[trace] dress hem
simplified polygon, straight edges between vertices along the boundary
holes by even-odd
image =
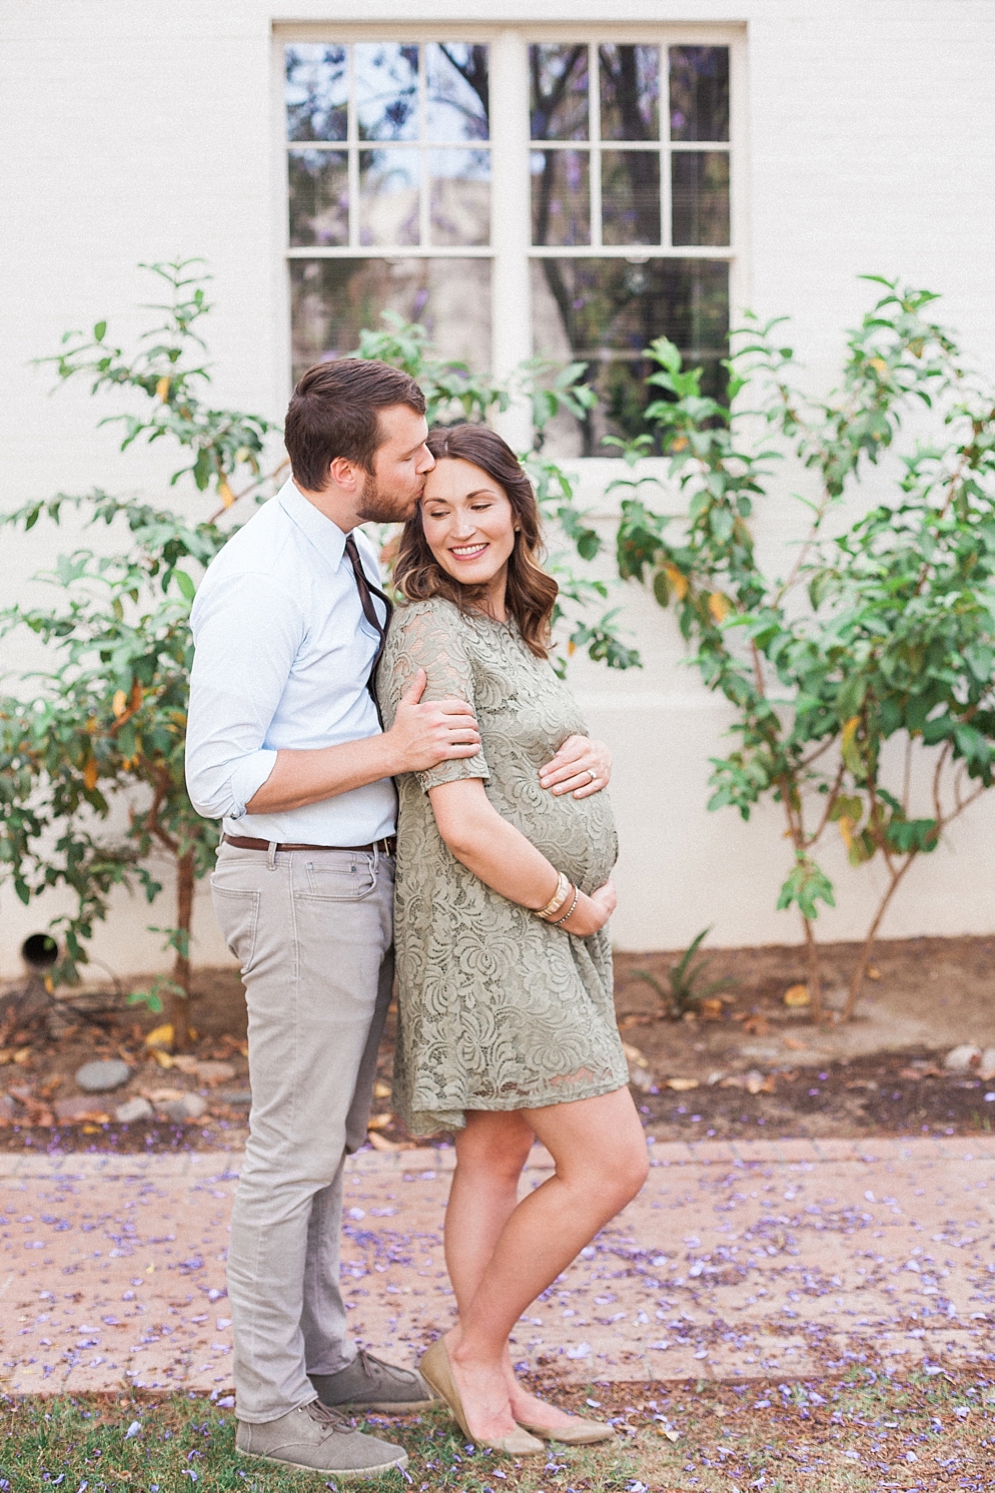
[[[451,1130],[464,1128],[466,1110],[493,1113],[505,1113],[523,1109],[545,1108],[613,1093],[627,1086],[627,1077],[620,1080],[615,1078],[572,1088],[569,1098],[563,1098],[563,1088],[552,1090],[549,1098],[531,1097],[526,1101],[496,1098],[471,1098],[459,1109],[433,1111],[419,1110],[406,1114],[402,1111],[401,1116],[410,1135],[415,1138],[427,1138]]]

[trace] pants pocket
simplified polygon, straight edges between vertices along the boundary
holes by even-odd
[[[220,929],[230,951],[240,964],[243,976],[250,969],[255,952],[261,894],[258,890],[225,888],[216,884],[212,881],[212,899]]]
[[[305,900],[344,902],[360,901],[370,896],[376,890],[377,880],[370,857],[340,865],[328,865],[316,864],[312,861],[305,862],[306,884],[297,892],[297,896]]]

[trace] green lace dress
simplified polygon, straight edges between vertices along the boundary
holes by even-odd
[[[420,666],[428,672],[425,700],[456,696],[470,703],[480,727],[483,747],[478,755],[398,778],[399,838],[395,904],[395,929],[399,990],[399,1023],[394,1092],[395,1107],[415,1135],[462,1127],[466,1110],[500,1111],[543,1106],[612,1092],[627,1083],[627,1068],[614,1017],[611,949],[606,929],[583,940],[542,922],[528,910],[493,891],[454,858],[438,833],[427,789],[456,779],[481,778],[492,806],[587,893],[606,882],[616,858],[618,841],[606,792],[580,800],[541,789],[537,772],[569,735],[587,730],[567,687],[524,644],[514,623],[502,624],[438,598],[397,608],[377,678],[385,729],[392,723],[399,699]]]

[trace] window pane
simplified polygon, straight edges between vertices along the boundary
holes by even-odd
[[[347,55],[345,47],[316,44],[298,44],[285,47],[285,95],[288,140],[344,141],[347,136]]]
[[[477,372],[490,369],[490,261],[485,259],[326,259],[291,261],[293,364],[294,382],[312,364],[349,353],[358,346],[361,329],[380,327],[382,313],[390,309],[410,321],[419,321],[429,329],[438,357],[466,360]]]
[[[602,140],[619,140],[632,141],[659,139],[659,51],[658,47],[607,45],[599,47],[601,114],[600,132]]]
[[[603,243],[615,245],[659,244],[661,240],[660,159],[658,152],[605,150],[602,154],[602,203]]]
[[[531,133],[534,140],[586,140],[589,133],[588,79],[588,49],[586,44],[570,45],[544,45],[530,45],[531,105]]]
[[[564,414],[550,426],[547,448],[557,458],[614,454],[613,448],[600,446],[603,435],[635,436],[642,430],[642,412],[651,397],[644,380],[653,369],[642,353],[653,339],[664,334],[676,343],[689,363],[703,368],[702,391],[721,395],[726,382],[720,359],[727,356],[729,310],[727,263],[688,259],[655,260],[640,264],[618,259],[545,259],[532,262],[533,337],[535,349],[560,361],[579,360],[589,363],[587,376],[599,395],[599,404],[582,422]]]
[[[429,153],[431,220],[431,240],[435,245],[486,245],[490,237],[490,153],[482,150],[433,150]]]
[[[321,150],[290,150],[288,158],[289,207],[289,242],[292,247],[311,245],[344,245],[348,243],[348,177],[346,152]]]
[[[432,142],[455,142],[485,140],[489,139],[488,47],[483,45],[433,43],[426,46],[427,115],[425,137]]]
[[[401,246],[419,243],[419,200],[420,152],[415,149],[387,149],[359,151],[360,186],[360,243],[370,246]]]
[[[354,46],[354,81],[359,137],[365,140],[413,140],[418,138],[418,46],[393,43],[361,43]]]
[[[727,152],[675,152],[672,156],[672,220],[674,245],[727,245],[730,241],[729,157]]]
[[[587,152],[567,151],[532,152],[531,159],[533,243],[537,245],[584,245],[590,243],[589,157]]]
[[[729,141],[729,48],[688,46],[669,48],[671,136],[674,141]]]

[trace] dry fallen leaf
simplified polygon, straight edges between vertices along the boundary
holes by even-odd
[[[743,1026],[744,1031],[753,1035],[767,1035],[770,1031],[770,1025],[766,1019],[761,1016],[751,1016],[744,1021]]]
[[[174,1038],[174,1031],[171,1022],[157,1026],[145,1036],[145,1045],[151,1048],[167,1048],[171,1046]]]
[[[377,1080],[374,1085],[373,1093],[376,1098],[390,1098],[392,1094],[392,1086],[388,1083],[382,1080]]]
[[[782,1039],[784,1046],[792,1050],[804,1050],[806,1046],[805,1043],[794,1038],[786,1036]]]
[[[385,1137],[381,1136],[375,1132],[368,1132],[368,1140],[371,1146],[378,1151],[391,1151],[399,1149],[397,1143],[391,1141]]]
[[[385,1129],[390,1125],[394,1118],[393,1113],[387,1112],[370,1116],[367,1127],[368,1131],[377,1131]]]
[[[666,1086],[672,1090],[680,1092],[696,1089],[699,1085],[699,1080],[692,1078],[674,1077],[666,1080]]]
[[[706,1020],[720,1020],[723,1013],[723,1003],[720,999],[714,998],[710,998],[701,1001],[699,1007],[699,1011]]]
[[[880,970],[875,966],[871,965],[866,969],[866,977],[873,981],[879,981],[882,977]]]
[[[630,1043],[622,1042],[622,1048],[625,1055],[628,1060],[640,1066],[647,1066],[647,1061],[642,1051]]]
[[[789,987],[785,992],[783,999],[785,1006],[795,1008],[810,1005],[810,996],[807,984],[797,983]]]

